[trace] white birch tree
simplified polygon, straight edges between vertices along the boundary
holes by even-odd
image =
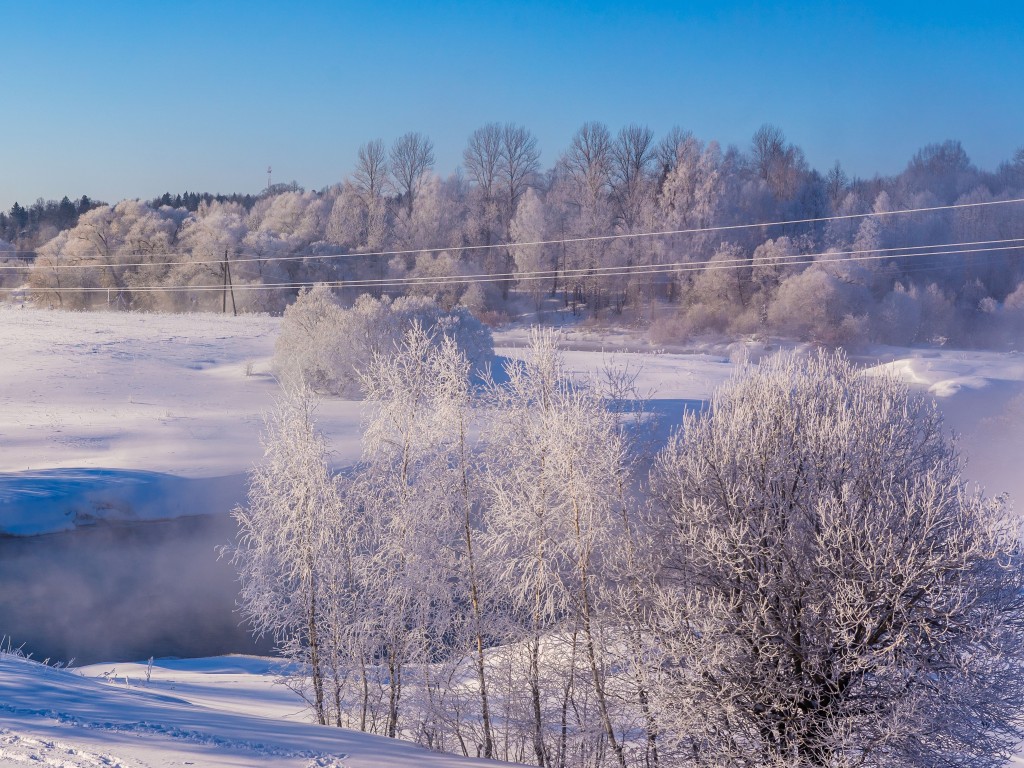
[[[326,442],[316,430],[313,417],[315,402],[310,390],[302,386],[288,387],[267,420],[264,438],[265,461],[251,471],[247,505],[238,507],[232,512],[239,525],[239,536],[232,558],[240,573],[242,610],[258,635],[272,635],[282,653],[302,666],[298,690],[309,701],[320,724],[327,723],[327,702],[325,698],[326,661],[323,650],[324,569],[337,552],[339,538],[340,502],[328,465]]]
[[[534,757],[539,766],[564,765],[564,749],[545,732],[554,725],[544,711],[551,692],[543,689],[542,666],[554,660],[569,658],[569,667],[582,666],[594,705],[597,730],[619,765],[625,765],[625,756],[607,688],[608,670],[599,595],[601,581],[600,564],[621,533],[621,490],[626,470],[625,446],[614,419],[596,393],[570,383],[550,332],[534,331],[526,361],[507,367],[508,384],[493,389],[493,403],[496,413],[489,458],[487,528],[488,551],[500,590],[507,594],[513,620],[519,622],[519,640],[528,650],[527,683]],[[563,663],[559,669],[562,684],[576,673]],[[563,702],[575,695],[571,687],[564,692]]]

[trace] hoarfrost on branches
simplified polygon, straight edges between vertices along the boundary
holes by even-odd
[[[1021,545],[1001,503],[972,494],[965,486],[955,445],[945,437],[935,406],[890,378],[863,376],[841,355],[820,353],[807,358],[786,354],[745,372],[714,395],[709,412],[687,416],[678,435],[660,457],[655,476],[655,492],[674,527],[656,627],[663,650],[662,716],[665,732],[675,735],[678,760],[701,765],[870,766],[996,766],[1020,739],[1024,701],[1024,575]]]

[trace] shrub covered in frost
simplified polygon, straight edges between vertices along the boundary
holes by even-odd
[[[317,391],[353,397],[362,395],[361,372],[366,368],[375,352],[384,352],[394,346],[413,323],[419,323],[434,339],[451,338],[471,363],[475,372],[481,371],[493,359],[493,342],[490,331],[464,307],[457,306],[446,312],[429,297],[375,298],[369,295],[360,296],[351,308],[340,308],[327,285],[318,285],[311,290],[302,292],[293,304],[286,309],[279,337],[275,347],[274,368],[280,379],[293,382],[302,381]]]

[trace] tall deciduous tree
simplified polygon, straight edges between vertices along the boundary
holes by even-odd
[[[507,222],[514,214],[519,201],[528,188],[531,177],[537,172],[539,165],[539,152],[536,138],[527,128],[507,122],[501,129],[501,137],[498,172],[498,176],[503,188]]]
[[[401,196],[408,215],[412,214],[415,197],[419,190],[423,177],[434,165],[433,143],[429,138],[417,132],[409,132],[396,140],[392,146],[389,155],[389,170],[397,191]]]
[[[495,757],[485,654],[492,629],[488,624],[489,589],[484,580],[480,535],[480,467],[476,456],[473,417],[474,404],[470,384],[471,364],[452,339],[433,340],[421,324],[413,324],[393,349],[375,356],[367,372],[367,388],[380,405],[367,425],[367,440],[373,459],[366,465],[377,484],[400,491],[389,495],[389,507],[383,511],[384,530],[401,534],[382,548],[385,552],[399,546],[402,557],[394,562],[397,571],[420,569],[406,586],[431,599],[414,618],[418,628],[432,645],[427,654],[435,661],[450,659],[456,666],[470,657],[475,672],[483,756]],[[413,504],[407,507],[402,504],[402,489],[411,489]]]
[[[502,126],[498,123],[489,123],[472,132],[462,156],[467,171],[480,192],[484,200],[491,201],[495,199],[499,178],[499,171],[501,160],[502,136]]]
[[[359,191],[364,203],[368,208],[384,194],[388,178],[388,170],[387,152],[381,139],[374,139],[360,146],[357,155],[357,164],[352,177],[355,188]]]
[[[522,285],[533,297],[536,308],[540,309],[543,295],[549,288],[554,292],[557,288],[557,249],[551,245],[521,245],[513,245],[511,249],[514,260],[514,265],[517,273],[525,273],[550,271],[554,273],[549,281],[538,279],[539,275],[531,275],[529,280],[522,281]],[[512,243],[534,243],[546,240],[550,235],[550,226],[546,216],[546,209],[541,199],[533,190],[528,190],[512,221],[510,229]]]
[[[539,166],[539,154],[536,137],[526,128],[512,123],[490,123],[474,131],[464,152],[464,162],[469,173],[475,183],[481,209],[477,212],[478,224],[484,244],[490,244],[495,233],[506,241],[512,238],[511,227],[519,204]],[[499,249],[504,251],[504,272],[511,272],[514,265],[512,252],[508,249]],[[485,258],[500,270],[502,254],[495,254]],[[503,295],[507,296],[511,280],[502,280]]]
[[[648,194],[649,171],[655,157],[652,131],[648,127],[634,124],[625,127],[620,130],[611,149],[611,159],[613,186],[613,198],[615,202],[618,216],[624,228],[629,231],[640,221],[642,205]]]
[[[766,183],[774,196],[778,199],[787,199],[796,192],[801,175],[808,171],[802,150],[798,147],[787,143],[784,133],[779,127],[771,124],[764,124],[755,133],[752,139],[751,155],[755,174]]]
[[[496,566],[498,582],[520,624],[522,642],[528,650],[527,682],[534,754],[539,766],[559,765],[553,745],[545,739],[545,692],[541,677],[542,645],[560,628],[571,640],[569,649],[549,651],[558,658],[580,656],[588,674],[599,725],[617,763],[625,766],[625,753],[613,720],[612,703],[606,687],[608,667],[599,602],[600,566],[622,534],[621,489],[626,480],[625,446],[613,415],[597,395],[569,382],[551,333],[534,332],[526,361],[507,367],[508,385],[494,393],[500,421],[493,428],[491,471],[488,476],[488,553]]]
[[[595,205],[607,194],[611,180],[612,152],[612,141],[608,128],[601,122],[587,122],[574,134],[569,148],[563,157],[563,165],[574,182],[579,205],[584,208]]]

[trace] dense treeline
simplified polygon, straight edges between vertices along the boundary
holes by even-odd
[[[27,208],[16,201],[8,212],[0,211],[0,240],[11,246],[9,250],[16,250],[29,257],[38,246],[52,239],[59,231],[74,228],[83,213],[107,204],[84,196],[73,201],[65,195],[60,201],[39,199]],[[239,203],[248,211],[255,203],[259,195],[233,193],[228,195],[191,192],[173,195],[168,192],[148,202],[153,209],[167,206],[195,212],[202,203],[221,202]],[[298,190],[297,184],[276,184],[271,192],[278,193]]]
[[[859,342],[997,344],[1015,339],[1024,317],[1024,277],[1018,239],[1024,238],[1024,217],[1020,203],[890,215],[894,212],[948,205],[990,203],[1024,196],[1024,148],[992,172],[976,168],[956,140],[924,147],[897,176],[851,180],[838,162],[824,173],[813,169],[777,127],[759,128],[748,147],[724,147],[676,128],[658,141],[649,129],[634,124],[613,132],[598,122],[581,126],[550,168],[541,168],[536,138],[517,124],[485,124],[468,138],[461,169],[446,178],[435,174],[432,142],[418,133],[405,134],[389,147],[377,139],[360,147],[353,172],[342,183],[315,193],[291,187],[259,197],[194,195],[98,207],[42,246],[30,280],[37,302],[69,308],[222,309],[222,286],[231,282],[240,310],[280,312],[302,284],[325,281],[340,285],[341,300],[351,303],[360,293],[429,295],[444,304],[461,303],[478,313],[508,314],[561,307],[590,315],[615,314],[649,325],[655,338],[666,339],[701,333],[779,334],[829,343]],[[698,232],[632,239],[631,234],[694,229]],[[817,220],[769,227],[742,227],[753,222]]]
[[[182,208],[193,213],[199,210],[200,204],[221,203],[236,203],[240,205],[247,211],[252,209],[260,195],[232,193],[228,195],[191,192],[187,191],[183,194],[170,195],[169,191],[149,202],[149,206],[153,208],[167,207],[174,208]],[[267,190],[273,193],[280,193],[284,191],[297,191],[297,185],[273,185],[282,188]]]
[[[27,208],[15,202],[7,213],[0,210],[0,254],[9,246],[6,250],[30,251],[55,236],[59,231],[71,228],[77,225],[79,217],[84,213],[105,204],[83,196],[74,202],[66,196],[59,201],[39,199]]]
[[[362,461],[333,477],[309,393],[294,378],[267,425],[266,460],[253,471],[233,558],[241,573],[243,607],[257,631],[272,635],[287,658],[289,682],[306,697],[318,722],[414,740],[430,748],[551,768],[693,766],[724,768],[997,767],[1018,743],[1024,723],[1024,571],[1018,527],[1003,504],[969,492],[934,405],[889,377],[863,375],[840,355],[780,356],[726,384],[651,461],[628,372],[610,370],[595,380],[569,380],[551,333],[536,333],[522,360],[506,361],[496,379],[473,386],[470,363],[456,339],[414,325],[396,344],[373,353],[361,371],[369,400]]]

